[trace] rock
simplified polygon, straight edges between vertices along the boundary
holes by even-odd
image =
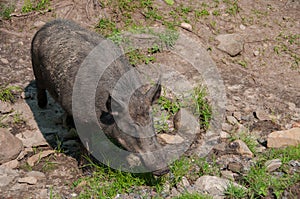
[[[16,137],[20,139],[23,143],[24,146],[28,148],[40,146],[48,145],[48,144],[44,137],[41,133],[40,131],[36,130],[37,131],[28,130],[22,133],[17,134]]]
[[[226,105],[226,110],[230,112],[234,112],[236,109],[236,107],[232,105],[228,105],[227,107]]]
[[[232,116],[227,116],[226,118],[229,123],[233,125],[237,124],[238,122],[236,118]]]
[[[258,52],[257,50],[253,52],[254,56],[258,56],[259,54],[259,50]]]
[[[3,64],[9,64],[9,62],[6,58],[2,58],[0,59]]]
[[[46,157],[51,154],[55,153],[55,151],[53,150],[46,150],[48,151],[43,151],[30,157],[31,158],[28,158],[27,162],[29,166],[34,166],[35,163],[39,160],[45,157]]]
[[[192,31],[192,27],[191,24],[183,22],[183,24],[182,22],[180,26],[185,29],[189,31]]]
[[[253,154],[245,143],[241,140],[237,140],[232,142],[231,142],[229,146],[232,150],[233,148],[235,152],[240,155],[245,157],[252,158],[253,156]]]
[[[37,179],[34,177],[22,177],[24,178],[19,178],[18,181],[20,183],[26,183],[32,185],[36,184],[37,183]]]
[[[31,171],[27,173],[26,176],[27,177],[34,177],[39,180],[41,179],[45,179],[46,177],[44,173],[37,171]]]
[[[242,24],[239,25],[241,26],[239,26],[241,30],[245,30],[246,28],[247,27]]]
[[[41,21],[36,21],[33,25],[38,28],[43,27],[41,26],[45,25],[45,22]]]
[[[181,181],[179,183],[182,187],[186,188],[190,187],[190,183],[189,182],[185,176],[183,176]]]
[[[227,179],[220,178],[215,176],[211,176],[205,175],[197,179],[194,185],[195,189],[200,193],[204,193],[213,196],[213,198],[223,198],[224,196],[224,192],[230,184],[231,183],[234,185],[232,186],[243,187],[234,182],[232,182]]]
[[[8,168],[13,169],[17,168],[19,165],[19,161],[16,159],[5,163],[0,166],[0,167],[4,167]]]
[[[226,133],[228,132],[221,131],[220,136],[221,139],[227,139],[231,137],[230,134]]]
[[[295,122],[292,124],[292,128],[300,128],[300,122]]]
[[[241,53],[243,49],[243,42],[241,36],[237,34],[224,34],[222,35],[218,35],[216,38],[220,43],[217,48],[225,52],[231,56],[235,56]]]
[[[228,169],[233,172],[237,173],[241,173],[243,170],[243,165],[241,163],[237,162],[230,162],[228,165]]]
[[[18,157],[23,148],[22,142],[17,138],[11,134],[8,130],[4,128],[0,128],[0,164],[3,163],[7,162],[14,159]]]
[[[11,113],[13,110],[13,108],[11,104],[7,102],[1,101],[0,99],[0,113],[4,114]]]
[[[10,168],[0,167],[0,187],[4,187],[8,185],[19,175],[17,171],[16,170],[8,169]]]
[[[269,160],[265,162],[265,165],[268,172],[272,172],[279,168],[282,164],[281,160],[279,159],[272,159],[274,160]]]
[[[234,112],[233,115],[238,121],[240,121],[242,117],[241,112]]]
[[[234,173],[231,171],[228,170],[225,170],[221,171],[221,173],[222,177],[229,180],[234,181]]]
[[[261,110],[256,110],[258,111],[254,112],[254,116],[258,119],[262,121],[264,121],[271,120],[269,116],[265,111]]]
[[[222,123],[222,130],[229,133],[230,132],[233,130],[233,126],[227,123]]]
[[[179,144],[183,142],[184,142],[184,140],[181,136],[177,135],[171,135],[163,133],[161,134],[156,135],[161,139],[168,144]]]
[[[296,146],[300,144],[300,128],[292,128],[292,129],[281,131],[275,131],[268,135],[267,142],[267,147],[272,148],[279,148],[289,146]]]

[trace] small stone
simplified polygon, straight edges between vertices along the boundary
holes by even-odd
[[[229,180],[234,181],[234,173],[231,171],[228,170],[225,170],[221,171],[221,173],[222,177]]]
[[[22,177],[24,178],[19,178],[18,181],[20,183],[26,183],[32,185],[36,184],[37,183],[37,179],[34,177]]]
[[[23,143],[24,146],[28,148],[40,146],[48,145],[48,144],[41,132],[37,130],[35,131],[26,130],[25,132],[17,134],[16,137],[20,139]]]
[[[236,118],[232,116],[227,116],[226,118],[229,123],[233,125],[237,124],[238,122]]]
[[[228,169],[233,172],[237,173],[241,173],[243,170],[243,165],[241,163],[237,162],[230,162],[228,165]]]
[[[242,117],[242,116],[241,112],[234,112],[233,115],[238,121],[240,121]]]
[[[296,146],[300,144],[300,128],[292,128],[292,129],[281,131],[276,131],[269,134],[267,140],[267,147],[270,148],[279,148],[289,146]]]
[[[241,30],[245,30],[246,28],[247,27],[242,24],[240,24],[240,28]]]
[[[0,99],[0,113],[5,114],[10,113],[14,110],[13,109],[12,105],[7,102],[1,101]]]
[[[266,147],[262,146],[260,146],[256,148],[256,152],[259,153],[263,153],[266,149]]]
[[[254,56],[258,56],[259,54],[259,50],[258,52],[257,50],[253,52]]]
[[[237,34],[222,34],[224,35],[219,35],[215,38],[221,43],[216,47],[219,49],[227,53],[231,56],[235,56],[239,54],[243,51],[243,42],[241,36]]]
[[[265,162],[265,165],[268,172],[272,172],[279,168],[282,164],[281,160],[279,159],[272,159],[274,160],[269,160]]]
[[[36,21],[34,24],[35,27],[39,28],[43,26],[44,24],[45,26],[45,22],[41,21]]]
[[[184,140],[181,136],[177,135],[171,135],[163,133],[164,134],[158,134],[158,137],[162,139],[162,140],[168,144],[179,144],[183,142],[184,142]]]
[[[221,131],[220,136],[221,139],[227,139],[231,137],[230,134],[226,133],[228,132]]]
[[[55,153],[55,151],[53,150],[46,150],[48,151],[43,151],[28,158],[27,162],[29,166],[34,166],[35,163],[39,160],[50,155],[51,154]]]
[[[258,111],[254,112],[254,116],[258,119],[262,121],[266,121],[271,119],[270,118],[269,116],[265,111],[261,110],[256,110]]]
[[[40,189],[38,192],[41,199],[44,198],[48,198],[48,189]]]
[[[192,27],[191,24],[183,22],[183,24],[182,22],[180,26],[185,29],[189,31],[192,31]]]
[[[8,185],[19,175],[17,171],[16,170],[8,169],[10,168],[0,167],[0,187],[4,187]]]
[[[235,186],[240,187],[245,189],[247,189],[243,187],[234,182],[232,182],[227,179],[220,178],[215,176],[211,176],[205,175],[197,179],[194,185],[196,191],[200,193],[205,193],[210,195],[214,197],[212,198],[223,198],[224,194],[224,192],[231,183]]]
[[[13,160],[18,157],[23,148],[22,142],[8,131],[8,129],[2,128],[0,128],[0,164],[3,163]]]
[[[26,176],[27,177],[35,177],[37,179],[45,179],[46,177],[44,173],[37,171],[31,171],[27,173]]]
[[[232,148],[236,151],[235,152],[242,156],[249,157],[247,158],[252,158],[253,156],[253,154],[246,144],[241,140],[237,140],[230,143],[230,148]]]
[[[190,184],[186,177],[184,176],[183,176],[181,181],[180,182],[181,185],[185,188],[189,187],[190,185]]]
[[[13,169],[17,168],[19,165],[19,161],[15,159],[15,160],[10,161],[5,163],[0,166],[0,167],[4,167],[8,168]]]
[[[300,122],[295,122],[292,124],[292,128],[300,128]]]
[[[228,105],[227,107],[226,105],[226,110],[230,112],[234,112],[236,109],[236,107],[232,105]]]
[[[71,193],[71,197],[77,197],[77,194],[75,193]]]
[[[227,123],[222,123],[222,130],[229,133],[230,132],[233,130],[233,126]]]
[[[9,61],[7,59],[3,58],[0,59],[3,64],[9,64]]]

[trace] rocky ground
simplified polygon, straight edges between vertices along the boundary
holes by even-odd
[[[257,141],[256,151],[262,152],[269,148],[277,148],[288,145],[296,145],[300,143],[300,47],[300,22],[299,18],[300,2],[296,0],[272,1],[256,1],[238,0],[239,13],[234,15],[224,12],[218,18],[212,14],[207,18],[179,25],[178,30],[195,39],[207,49],[212,59],[215,63],[224,82],[227,97],[226,104],[226,112],[219,135],[219,142],[210,153],[209,157],[214,157],[222,172],[222,178],[214,176],[199,176],[194,180],[183,178],[181,183],[185,190],[194,190],[220,197],[230,180],[236,180],[242,172],[246,172],[255,161],[255,156],[242,139],[243,133],[255,137]],[[52,197],[54,192],[59,198],[70,198],[78,196],[81,190],[72,188],[72,183],[83,176],[89,175],[89,171],[82,170],[80,166],[85,165],[82,156],[85,152],[74,130],[69,129],[62,123],[63,110],[51,99],[47,109],[40,110],[36,104],[36,90],[31,66],[30,49],[30,42],[35,32],[46,22],[56,18],[63,18],[72,19],[84,27],[93,30],[100,18],[116,16],[113,10],[96,1],[86,1],[70,0],[58,1],[50,1],[51,11],[39,12],[21,13],[23,1],[13,1],[16,7],[9,20],[1,19],[0,24],[0,79],[1,87],[16,86],[23,89],[11,88],[15,98],[14,102],[0,102],[0,198],[47,198]],[[290,188],[282,196],[286,198],[300,198],[300,181]],[[266,166],[271,173],[282,165],[281,160],[273,159]],[[299,173],[300,157],[288,163],[289,169]],[[161,12],[167,12],[168,5],[162,1],[158,0],[153,2]],[[181,191],[179,185],[177,189],[170,189],[169,197],[178,195]],[[137,194],[118,195],[119,198],[139,198]],[[166,56],[158,56],[157,60],[164,62],[173,62]],[[158,27],[163,26],[158,19],[153,25]],[[189,4],[184,1],[175,1],[175,4]],[[225,9],[225,2],[219,5],[220,10]],[[196,2],[190,1],[190,5],[197,6]],[[143,16],[136,16],[144,22]],[[232,135],[237,139],[232,142]],[[207,1],[211,4],[216,1]]]

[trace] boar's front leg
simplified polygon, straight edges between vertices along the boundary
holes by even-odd
[[[42,67],[37,60],[33,58],[32,61],[33,68],[36,81],[37,92],[37,96],[38,106],[41,108],[45,108],[47,105],[47,95],[45,87],[43,85],[43,80],[42,73],[40,69]]]

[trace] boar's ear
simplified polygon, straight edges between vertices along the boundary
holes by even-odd
[[[148,99],[149,99],[152,104],[156,102],[159,98],[161,93],[161,89],[160,78],[157,83],[147,91],[146,95]]]
[[[118,113],[122,112],[124,108],[123,103],[122,103],[118,100],[117,100],[110,95],[106,103],[106,106],[109,113],[113,115],[118,115]]]
[[[109,96],[106,102],[107,113],[106,111],[102,111],[102,113],[100,117],[100,121],[104,124],[109,125],[113,125],[111,124],[115,123],[114,116],[118,115],[118,112],[122,110],[120,103],[119,103],[110,96]],[[113,106],[113,110],[112,111],[112,106]],[[113,105],[112,104],[113,102]]]

